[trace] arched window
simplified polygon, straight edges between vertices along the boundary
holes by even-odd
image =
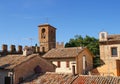
[[[42,32],[43,33],[45,33],[45,29],[43,27]]]
[[[84,54],[83,59],[83,74],[87,73],[86,72],[87,64],[86,56]]]
[[[40,31],[42,31],[41,36],[41,38],[45,39],[45,32],[46,30],[44,28]]]
[[[39,65],[38,65],[34,68],[34,72],[37,73],[41,73],[41,69]]]
[[[105,34],[103,33],[101,33],[102,40],[103,39],[105,38]]]
[[[85,63],[86,59],[86,56],[83,56],[83,69],[85,69],[86,65],[86,61]]]

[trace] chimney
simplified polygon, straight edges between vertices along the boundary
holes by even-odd
[[[2,47],[2,51],[3,52],[0,54],[4,56],[8,54],[8,46],[5,44],[3,44]]]
[[[20,44],[18,47],[18,53],[22,53],[22,46]]]
[[[39,53],[40,51],[40,47],[36,47],[36,53]]]
[[[26,56],[33,54],[33,49],[34,48],[25,46],[23,50],[23,55]]]
[[[12,53],[16,52],[16,50],[15,45],[11,45],[10,48],[10,52]]]
[[[8,52],[7,47],[8,49],[8,46],[4,44],[2,46],[2,52]]]

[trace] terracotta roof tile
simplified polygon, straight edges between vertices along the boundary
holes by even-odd
[[[12,69],[18,65],[36,56],[38,55],[34,54],[32,55],[27,56],[17,55],[9,55],[2,57],[0,57],[0,68],[3,69]]]
[[[32,78],[32,80],[28,80],[25,82],[21,84],[70,84],[70,83],[74,78],[75,77],[71,74],[59,73],[50,72],[48,72],[44,74],[36,77],[34,76],[36,78]]]
[[[74,48],[59,48],[53,49],[49,51],[47,52],[49,53],[47,53],[42,57],[47,58],[65,58],[72,57],[76,57],[78,53],[79,53],[85,48],[76,47],[72,47]]]
[[[87,75],[85,76],[81,75],[77,78],[76,78],[75,82],[74,80],[72,84],[120,84],[120,80],[119,82],[120,78],[120,77],[108,76],[97,76],[93,75],[89,76]]]
[[[108,39],[109,41],[113,41],[120,40],[120,35],[116,34],[114,35],[108,35]]]

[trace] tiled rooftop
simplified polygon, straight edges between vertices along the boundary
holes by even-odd
[[[109,41],[113,41],[120,40],[120,35],[114,34],[116,35],[108,35],[108,39]]]
[[[94,76],[96,75],[92,76],[84,76],[82,75],[78,77],[72,84],[120,84],[120,77],[104,76]]]
[[[76,57],[78,53],[79,53],[83,50],[85,49],[83,48],[78,47],[75,47],[71,48],[61,48],[53,49],[49,51],[47,52],[49,53],[47,53],[42,57],[47,58],[65,58],[72,57]]]
[[[38,55],[35,54],[33,54],[28,56],[16,55],[9,55],[2,57],[0,57],[0,68],[3,69],[12,69],[18,65],[26,61],[35,57],[36,56]]]
[[[33,79],[32,77],[30,81],[30,79],[23,83],[21,84],[68,84],[73,80],[74,76],[71,74],[58,73],[48,72],[44,74],[39,76],[33,76]]]
[[[23,83],[21,84],[120,84],[120,77],[108,76],[104,76],[90,75],[81,75],[73,76],[72,74],[68,74],[60,73],[47,72],[47,73],[37,76],[33,76],[31,79],[30,81],[30,79]]]

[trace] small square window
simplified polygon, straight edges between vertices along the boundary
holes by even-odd
[[[69,68],[69,61],[66,61],[66,67]]]
[[[112,47],[111,50],[111,56],[113,57],[117,57],[118,56],[117,51],[117,47]]]
[[[57,62],[57,67],[60,67],[60,61]]]

